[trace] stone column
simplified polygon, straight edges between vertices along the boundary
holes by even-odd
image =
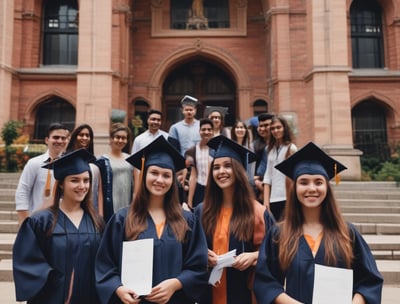
[[[307,44],[308,72],[306,78],[306,83],[308,102],[314,118],[313,125],[315,142],[323,148],[335,158],[344,163],[349,168],[342,175],[349,179],[359,179],[361,175],[359,151],[353,149],[350,97],[348,75],[350,69],[348,61],[348,35],[346,13],[346,2],[329,0],[324,1],[316,0],[307,1]]]
[[[13,69],[12,65],[13,45],[14,19],[14,1],[1,0],[0,3],[0,106],[2,110],[0,112],[0,129],[10,118],[11,112],[12,88],[12,79]]]
[[[112,66],[112,0],[87,0],[80,1],[79,18],[79,47],[77,81],[77,87],[76,124],[85,123],[90,124],[93,128],[95,136],[95,153],[98,155],[109,150],[109,138],[110,115],[112,108],[113,79]]]

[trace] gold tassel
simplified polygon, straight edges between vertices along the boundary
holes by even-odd
[[[51,193],[51,173],[50,169],[48,169],[46,182],[45,186],[45,190],[44,193],[45,197],[49,197]]]
[[[340,182],[340,177],[337,172],[337,165],[335,162],[334,167],[334,172],[336,185],[338,185]]]
[[[143,175],[144,169],[145,159],[144,154],[141,159],[141,166],[140,177],[139,181],[141,185],[143,179]]]

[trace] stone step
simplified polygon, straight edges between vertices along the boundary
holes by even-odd
[[[15,211],[0,210],[0,221],[4,220],[13,221],[17,220],[17,212]]]
[[[0,210],[3,211],[15,211],[16,207],[15,203],[14,201],[10,201],[6,202],[2,201],[4,202],[0,202]]]
[[[0,260],[7,259],[7,260],[11,260],[12,258],[12,250],[0,250]],[[389,256],[390,255],[386,256],[389,257]]]
[[[362,206],[360,207],[369,206],[385,206],[400,207],[400,200],[388,200],[380,199],[382,200],[370,199],[362,199],[364,200],[358,199],[338,199],[338,202],[340,206]]]
[[[12,266],[12,260],[10,259],[3,259],[1,260],[0,261],[0,281],[3,282],[9,282],[13,281]]]
[[[386,250],[373,250],[372,253],[375,259],[378,260],[400,260],[400,251]]]
[[[2,220],[4,221],[0,221],[0,235],[4,233],[17,233],[18,231],[18,223],[15,219],[15,221],[7,220]]]
[[[400,224],[400,214],[396,214],[374,213],[372,214],[368,213],[345,213],[343,214],[346,220],[353,223],[391,223]]]
[[[15,191],[14,189],[11,193],[11,190],[9,193],[5,193],[2,191],[4,190],[0,191],[0,202],[4,202],[6,203],[11,202],[15,202]]]
[[[333,181],[331,184],[335,191],[339,191],[349,189],[357,190],[374,189],[392,189],[396,190],[396,189],[400,191],[400,184],[396,182],[391,182],[371,181],[341,181],[337,186]]]
[[[348,213],[366,213],[370,214],[371,213],[392,214],[400,214],[400,206],[372,206],[368,205],[364,206],[360,205],[359,206],[355,205],[341,205],[340,207],[341,211],[343,214]]]
[[[10,173],[2,172],[0,174],[0,181],[7,180],[5,181],[10,180],[14,180],[18,181],[21,174],[21,172],[14,172]]]
[[[341,199],[345,199],[374,200],[395,200],[399,201],[400,199],[400,191],[376,191],[354,190],[350,190],[352,191],[347,191],[335,192],[335,197],[340,201]]]
[[[353,223],[358,230],[359,231],[364,235],[400,235],[400,224],[375,223],[364,223],[360,222],[362,223]]]
[[[393,260],[395,261],[387,260],[376,260],[377,265],[378,269],[381,273],[384,279],[384,284],[400,284],[400,260]]]

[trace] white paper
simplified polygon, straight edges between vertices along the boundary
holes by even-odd
[[[236,256],[236,249],[233,250],[228,252],[224,254],[217,257],[217,264],[213,269],[211,272],[208,283],[214,286],[218,282],[219,282],[223,272],[223,268],[227,267],[231,267],[235,261],[234,257]]]
[[[121,276],[121,280],[124,286],[126,286],[133,290],[138,296],[147,295],[151,292],[152,286],[153,260],[153,239],[140,239],[142,240],[128,241],[123,242],[122,263]]]
[[[326,266],[316,264],[315,267],[314,277],[313,300],[313,304],[352,304],[353,275],[353,270]]]

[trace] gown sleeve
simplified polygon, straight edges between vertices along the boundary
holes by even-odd
[[[181,273],[176,277],[182,284],[184,293],[194,299],[199,299],[199,296],[203,293],[207,286],[208,274],[207,270],[208,254],[208,249],[204,232],[197,217],[190,212],[184,212],[191,231],[188,232],[189,237],[187,237],[184,247],[183,264]]]
[[[109,303],[115,302],[118,298],[115,292],[118,287],[122,285],[120,274],[121,261],[122,257],[122,246],[124,239],[125,231],[124,225],[126,212],[126,208],[119,211],[111,217],[104,231],[96,257],[95,264],[95,275],[97,292],[101,303]]]
[[[280,268],[278,258],[278,248],[277,244],[274,240],[278,232],[278,228],[275,226],[271,226],[259,249],[259,255],[256,267],[254,283],[254,290],[258,303],[268,304],[273,302],[277,296],[284,292],[284,287],[283,289],[285,274]]]
[[[13,248],[13,273],[15,286],[16,298],[17,301],[24,301],[29,300],[39,293],[45,285],[53,269],[49,264],[41,246],[40,235],[45,235],[45,231],[37,233],[40,229],[32,218],[27,218],[20,227]]]
[[[383,282],[383,278],[378,269],[374,258],[369,247],[359,232],[355,229],[354,225],[350,225],[351,232],[353,237],[353,247],[354,261],[352,266],[354,275],[353,282],[353,294],[358,293],[362,295],[368,303],[381,303],[381,299]]]

